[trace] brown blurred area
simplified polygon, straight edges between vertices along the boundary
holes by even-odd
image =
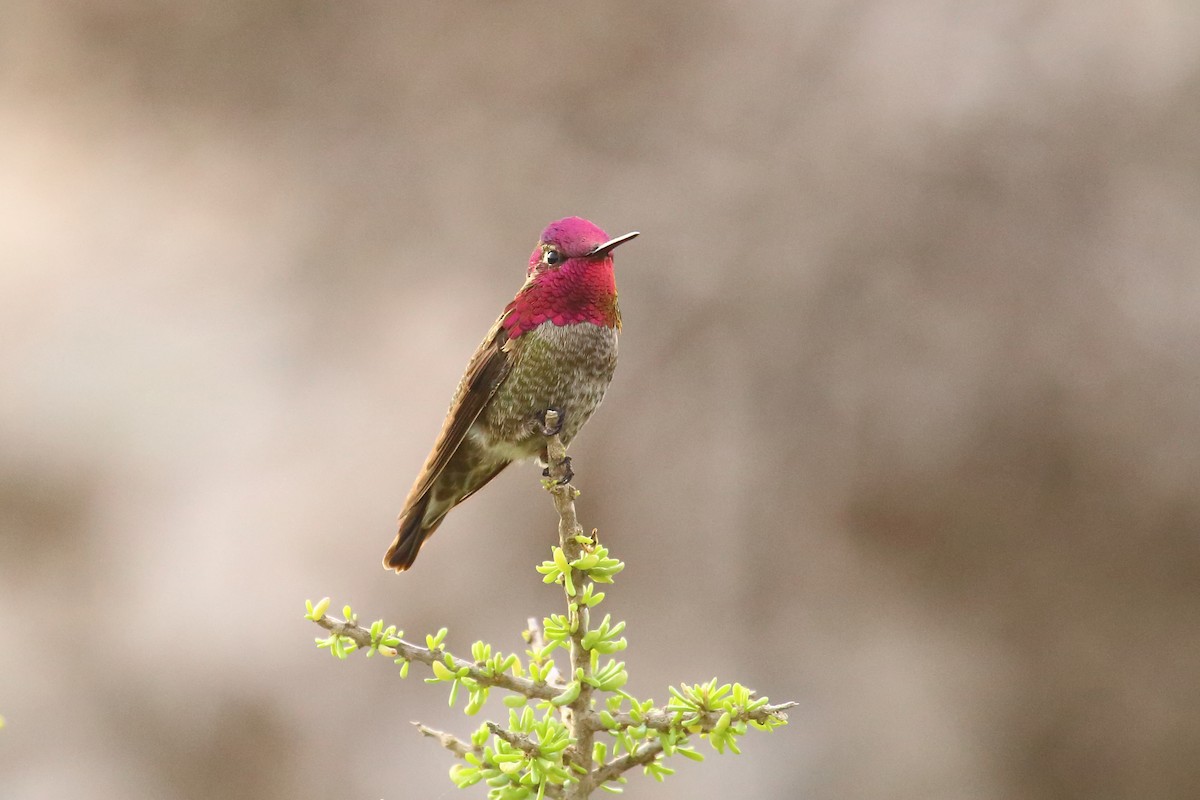
[[[523,278],[527,255],[548,220],[579,213],[614,233],[644,232],[616,257],[624,320],[621,364],[605,404],[573,449],[582,516],[628,564],[607,604],[629,623],[631,691],[665,700],[667,684],[721,676],[800,703],[787,729],[746,739],[743,755],[685,764],[663,787],[634,774],[629,797],[884,798],[1194,798],[1200,776],[1200,8],[1189,0],[662,3],[39,2],[9,0],[0,29],[0,598],[5,620],[0,660],[0,794],[6,798],[462,798],[445,777],[451,759],[409,726],[414,719],[464,734],[479,724],[445,708],[445,694],[374,660],[340,664],[314,649],[302,601],[326,595],[420,635],[447,624],[454,647],[482,638],[515,650],[525,617],[557,610],[559,596],[532,571],[552,541],[554,514],[531,466],[511,470],[449,517],[409,575],[389,575],[378,562],[469,353]]]

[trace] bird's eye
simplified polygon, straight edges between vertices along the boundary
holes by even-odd
[[[562,253],[554,249],[548,249],[545,254],[543,259],[546,264],[552,266],[559,264],[563,259]]]

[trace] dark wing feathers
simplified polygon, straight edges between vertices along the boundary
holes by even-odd
[[[406,507],[416,498],[428,492],[432,485],[462,441],[470,427],[478,417],[510,369],[510,356],[502,348],[507,339],[498,319],[473,357],[457,389],[442,430],[409,496]]]
[[[510,370],[512,359],[511,349],[506,347],[508,334],[501,326],[503,314],[491,328],[470,362],[459,384],[441,432],[409,494],[399,518],[399,532],[384,558],[384,566],[399,571],[411,565],[422,542],[431,533],[440,519],[427,529],[423,526],[423,518],[435,483],[463,441],[467,433]]]

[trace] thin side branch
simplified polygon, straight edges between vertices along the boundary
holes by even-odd
[[[425,736],[435,739],[438,743],[459,758],[464,759],[467,754],[473,754],[480,758],[484,756],[484,748],[474,746],[457,738],[451,734],[428,727],[418,722],[413,722],[419,732]],[[519,736],[499,727],[493,723],[489,723],[489,729],[496,735],[513,745],[529,752],[525,746],[533,747],[536,752],[536,745],[526,737]],[[555,800],[559,800],[564,796],[561,787],[548,785],[545,790],[544,796]],[[520,743],[521,738],[525,740],[525,744]]]
[[[456,671],[464,667],[468,669],[467,676],[482,685],[500,688],[523,695],[528,698],[547,700],[557,696],[564,687],[541,683],[536,683],[527,678],[514,676],[508,673],[489,674],[476,664],[451,655],[453,664],[450,668]],[[324,615],[315,622],[335,634],[350,638],[361,648],[370,648],[372,644],[370,631],[364,627]],[[394,648],[397,656],[431,666],[436,660],[444,663],[446,651],[441,648],[431,650],[402,640]]]
[[[510,731],[493,722],[487,722],[486,725],[491,733],[518,749],[533,757],[541,757],[541,751],[537,744],[529,736]]]
[[[620,729],[643,725],[654,730],[668,731],[679,716],[688,716],[688,712],[669,711],[662,708],[655,708],[642,715],[639,722],[628,712],[612,714]],[[752,711],[735,716],[733,721],[752,722],[764,722],[769,718],[787,719],[786,710],[797,706],[796,701],[773,705],[766,705]],[[721,712],[711,711],[702,714],[694,725],[700,726],[698,732],[707,733],[714,728],[721,716]],[[588,716],[588,722],[599,730],[605,728],[597,713]]]
[[[451,752],[460,759],[471,753],[482,758],[483,748],[474,746],[457,738],[451,734],[431,728],[419,722],[411,723],[417,727],[418,731],[425,736],[435,739],[440,745]]]
[[[527,625],[526,638],[531,650],[539,651],[547,647],[542,626],[538,619],[534,617],[527,617]],[[565,685],[560,672],[555,665],[545,676],[548,684],[553,685]]]
[[[664,749],[661,741],[654,741],[642,745],[634,751],[593,770],[586,780],[586,792],[590,792],[606,782],[617,778],[631,769],[652,763]],[[630,714],[624,713],[613,715],[622,728],[633,727],[644,724],[648,728],[663,731],[668,731],[679,713],[656,708],[643,715],[640,723],[635,723]],[[787,720],[785,710],[796,706],[795,701],[776,705],[767,705],[750,712],[738,715],[735,719],[739,721],[754,721],[761,722],[771,717]],[[706,733],[713,730],[721,715],[716,712],[707,712],[695,723],[699,728],[698,733]],[[593,717],[598,722],[598,714]]]
[[[654,761],[663,750],[663,744],[657,740],[642,745],[636,749],[634,753],[627,754],[608,763],[592,772],[587,781],[586,789],[589,793],[606,782],[617,778],[629,770],[639,766],[644,766]]]

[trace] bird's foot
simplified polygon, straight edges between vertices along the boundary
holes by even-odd
[[[540,419],[542,436],[551,437],[557,435],[562,431],[564,419],[564,415],[561,409],[555,408],[550,408],[541,414]]]
[[[543,470],[543,476],[548,478],[555,477],[558,484],[563,485],[567,484],[573,479],[574,475],[571,465],[571,457],[565,455],[559,464],[548,466]],[[551,466],[555,468],[555,476],[551,475]]]

